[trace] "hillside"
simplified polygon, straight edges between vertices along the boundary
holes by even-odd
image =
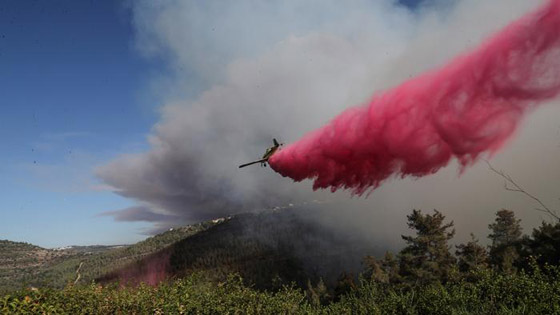
[[[109,246],[94,246],[70,247],[63,249],[47,249],[26,243],[4,240],[0,240],[0,290],[6,290],[36,283],[35,280],[41,278],[41,273],[51,267],[75,257],[86,255],[92,252],[103,252],[113,247]]]
[[[155,283],[167,277],[180,278],[195,272],[204,272],[209,276],[217,280],[222,280],[232,273],[239,273],[249,284],[259,288],[269,289],[276,286],[292,282],[305,286],[309,278],[313,283],[321,278],[332,283],[344,271],[356,272],[361,269],[361,261],[365,255],[380,255],[383,251],[350,236],[333,232],[311,220],[305,219],[297,214],[304,210],[288,209],[280,211],[269,211],[261,213],[239,215],[180,241],[139,261],[97,279],[102,282],[120,281],[137,283],[141,281],[149,283]],[[305,210],[307,217],[314,215],[312,210]]]
[[[382,250],[348,235],[333,232],[308,218],[319,215],[321,210],[284,209],[251,214],[243,214],[226,219],[210,221],[173,229],[152,237],[133,245],[119,246],[76,246],[60,249],[46,249],[28,244],[5,241],[0,256],[1,285],[0,290],[16,289],[25,286],[61,288],[70,283],[86,284],[95,281],[106,283],[116,281],[132,283],[144,282],[154,284],[166,278],[180,278],[196,272],[203,272],[215,280],[222,280],[232,273],[239,273],[249,284],[266,289],[292,282],[305,286],[308,279],[315,283],[321,278],[333,284],[343,271],[358,272],[361,268],[363,256],[383,254]]]
[[[22,278],[52,258],[49,251],[40,247],[32,245],[27,243],[15,242],[4,240],[0,240],[0,289],[3,287],[11,287],[21,282]]]
[[[75,281],[82,283],[88,283],[106,273],[141,259],[146,256],[191,235],[195,234],[215,224],[213,221],[177,228],[149,238],[133,245],[109,246],[96,245],[92,246],[72,246],[60,249],[47,249],[25,243],[20,243],[8,241],[0,241],[0,292],[19,288],[23,286],[39,286],[60,288]],[[76,272],[79,268],[79,278]]]

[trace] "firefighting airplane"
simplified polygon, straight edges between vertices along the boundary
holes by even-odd
[[[275,153],[276,153],[282,144],[278,143],[276,139],[273,139],[273,142],[274,146],[267,148],[262,158],[259,160],[244,164],[239,166],[239,168],[241,168],[255,164],[260,163],[262,167],[266,167],[266,164],[270,157]]]

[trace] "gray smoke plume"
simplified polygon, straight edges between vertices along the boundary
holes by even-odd
[[[170,69],[166,78],[155,78],[156,93],[162,96],[161,118],[147,138],[151,148],[146,152],[121,156],[98,169],[97,175],[118,194],[137,201],[140,206],[103,213],[121,221],[145,221],[154,223],[154,232],[173,226],[243,212],[316,200],[327,201],[321,221],[334,228],[351,229],[368,237],[394,242],[406,231],[406,216],[414,207],[429,211],[436,208],[455,221],[459,240],[472,232],[483,238],[495,212],[503,207],[515,210],[527,226],[537,225],[544,217],[530,209],[534,207],[527,199],[503,190],[502,180],[487,170],[486,164],[478,164],[459,177],[455,164],[433,176],[417,180],[393,180],[377,190],[367,199],[352,199],[348,193],[312,192],[309,182],[293,183],[268,169],[250,168],[239,170],[237,165],[259,158],[274,137],[283,142],[295,141],[305,133],[320,126],[345,108],[362,103],[376,91],[386,89],[410,77],[437,66],[466,49],[473,48],[487,36],[536,6],[543,1],[509,0],[484,1],[480,0],[428,1],[414,12],[391,0],[366,1],[302,0],[270,2],[266,1],[194,1],[134,2],[132,7],[139,51],[149,58],[164,59]],[[491,161],[494,165],[507,171],[521,183],[551,204],[560,193],[553,187],[560,179],[560,141],[557,119],[560,113],[560,106],[554,104],[543,108],[532,115],[509,146]]]

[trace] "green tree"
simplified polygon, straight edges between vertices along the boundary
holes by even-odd
[[[511,244],[517,241],[521,238],[522,234],[522,229],[520,225],[521,220],[516,218],[514,212],[510,210],[502,209],[496,213],[496,217],[495,222],[489,225],[489,227],[492,232],[489,237],[492,242],[492,246],[495,247],[502,245],[506,245]]]
[[[433,215],[427,214],[422,214],[420,210],[413,210],[412,214],[407,216],[409,228],[416,230],[416,236],[402,236],[407,245],[399,254],[399,272],[405,282],[423,284],[436,282],[440,281],[445,282],[449,280],[454,268],[455,259],[451,254],[449,250],[448,242],[454,235],[453,222],[444,224],[445,216],[435,209]]]
[[[365,270],[364,275],[366,278],[376,282],[385,283],[401,283],[401,278],[399,274],[399,265],[393,254],[391,252],[387,251],[383,259],[377,259],[372,256],[366,256],[364,259]]]
[[[366,256],[363,261],[365,268],[364,274],[365,278],[376,282],[385,283],[389,283],[389,277],[386,271],[383,267],[383,260],[379,260],[372,256]]]
[[[460,271],[466,273],[471,271],[475,271],[488,268],[488,254],[485,248],[479,244],[479,240],[475,238],[474,234],[471,233],[471,240],[465,244],[461,244],[456,246],[457,249],[455,253],[458,258],[458,266]]]
[[[518,269],[514,266],[520,256],[520,249],[522,237],[522,229],[520,225],[521,220],[516,218],[514,212],[510,210],[502,209],[496,213],[496,217],[495,222],[489,225],[491,232],[488,237],[493,242],[490,246],[490,262],[495,268],[506,273],[514,273]]]
[[[553,265],[560,265],[560,221],[554,224],[543,222],[541,226],[533,230],[531,238],[527,238],[524,242],[524,256],[534,256],[541,267],[546,264]]]
[[[384,269],[388,276],[389,282],[394,283],[400,283],[402,282],[402,278],[400,275],[400,269],[398,260],[395,257],[391,252],[386,252],[385,256],[382,262],[383,269]]]

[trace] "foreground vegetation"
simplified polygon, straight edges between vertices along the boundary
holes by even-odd
[[[206,281],[204,276],[197,274],[172,282],[163,283],[155,287],[144,285],[120,288],[116,285],[105,287],[94,284],[87,286],[68,287],[62,290],[48,289],[21,290],[0,298],[0,313],[13,313],[54,314],[58,313],[81,314],[183,314],[187,313],[208,314],[224,313],[241,314],[422,314],[560,314],[560,273],[557,267],[548,267],[544,269],[537,268],[531,272],[506,275],[487,270],[471,273],[470,281],[465,278],[456,282],[429,284],[411,287],[384,284],[370,279],[361,279],[358,284],[334,299],[321,301],[311,290],[304,291],[289,285],[275,291],[259,291],[245,285],[239,277],[231,276],[224,282],[216,283]]]
[[[437,211],[427,215],[415,209],[407,218],[409,227],[415,231],[414,235],[403,236],[406,246],[397,254],[387,253],[382,259],[369,256],[364,259],[365,268],[359,278],[343,273],[334,285],[308,277],[305,285],[298,281],[289,283],[278,272],[276,279],[268,287],[264,287],[235,273],[222,277],[213,269],[199,268],[188,273],[174,273],[172,278],[153,286],[130,281],[129,285],[114,283],[106,285],[93,282],[89,285],[69,284],[64,289],[46,288],[31,288],[0,295],[0,313],[28,313],[51,314],[63,313],[82,314],[100,313],[105,314],[179,314],[184,313],[207,314],[225,313],[234,314],[274,314],[278,313],[297,314],[560,314],[560,223],[545,223],[533,230],[532,236],[523,236],[520,223],[511,210],[497,211],[495,221],[489,225],[491,244],[486,248],[480,245],[474,235],[468,243],[457,245],[454,256],[448,243],[454,235],[453,222],[445,222],[445,216]],[[204,233],[192,236],[204,237]]]

